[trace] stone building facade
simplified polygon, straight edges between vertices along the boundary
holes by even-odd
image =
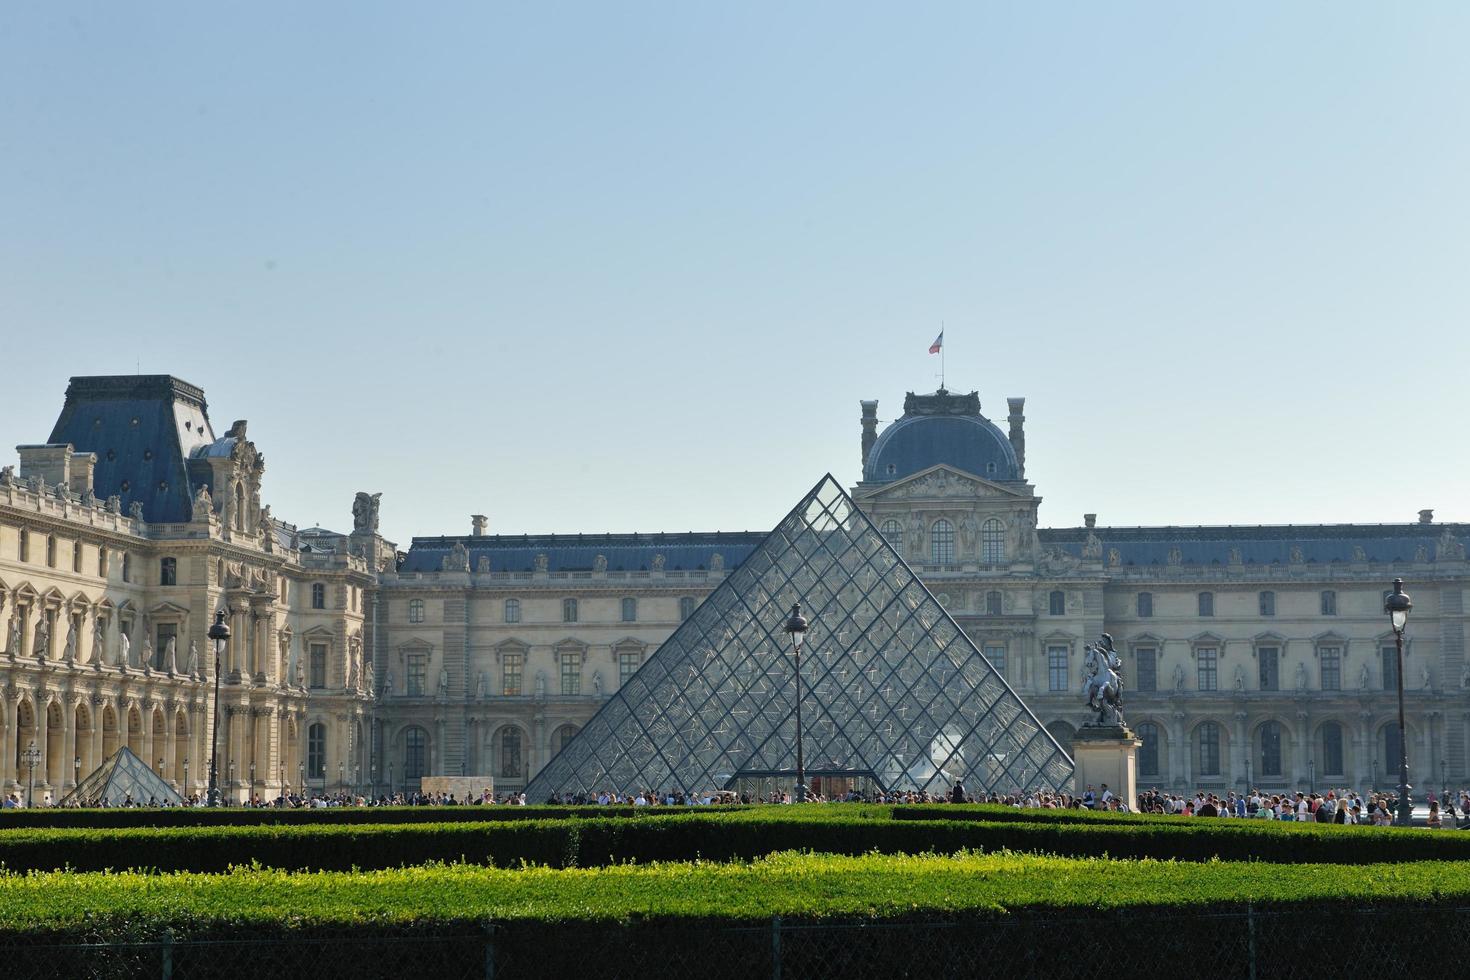
[[[0,621],[5,624],[0,672],[0,789],[56,802],[120,746],[126,746],[183,793],[203,793],[208,787],[215,655],[206,633],[216,610],[227,609],[232,635],[221,656],[218,781],[228,797],[273,796],[285,785],[332,786],[366,770],[373,681],[365,655],[372,626],[363,611],[374,593],[378,563],[391,564],[392,547],[367,529],[350,537],[297,528],[273,518],[261,498],[265,456],[249,440],[244,420],[216,437],[201,389],[167,376],[73,378],[61,415],[47,443],[19,446],[20,466],[0,469]],[[32,771],[23,760],[33,744],[41,759]]]
[[[169,377],[75,378],[49,442],[20,448],[20,471],[0,472],[1,784],[12,791],[27,783],[21,752],[33,740],[41,751],[36,794],[58,797],[122,743],[190,793],[206,786],[213,658],[204,634],[215,609],[229,607],[233,632],[221,677],[221,782],[232,796],[273,795],[281,787],[416,789],[423,775],[488,776],[499,792],[521,788],[763,537],[761,533],[493,536],[477,514],[467,535],[416,537],[404,553],[377,534],[377,495],[357,494],[351,532],[296,528],[271,516],[261,501],[262,458],[239,421],[216,439],[199,389]],[[1466,665],[1467,526],[1420,521],[1383,525],[1107,528],[1088,515],[1081,526],[1039,528],[1041,499],[1025,475],[1024,400],[1009,399],[1005,430],[982,415],[978,393],[908,395],[903,416],[879,432],[876,401],[861,403],[861,476],[852,496],[1064,746],[1087,717],[1078,702],[1083,642],[1109,631],[1123,655],[1128,721],[1143,737],[1140,785],[1223,788],[1391,785],[1396,780],[1394,657],[1381,599],[1396,576],[1415,597],[1405,660],[1411,768],[1418,783],[1469,783],[1470,669]]]

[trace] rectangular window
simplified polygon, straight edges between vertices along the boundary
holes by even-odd
[[[1135,685],[1137,690],[1141,692],[1153,692],[1157,690],[1157,649],[1150,647],[1141,647],[1136,649],[1136,668]]]
[[[1323,759],[1323,773],[1330,775],[1343,775],[1343,758],[1342,729],[1337,723],[1329,723],[1322,725]]]
[[[566,695],[581,695],[581,659],[580,655],[573,654],[561,656],[561,694]]]
[[[73,571],[76,573],[82,573],[82,545],[80,541],[76,541],[73,546]]]
[[[1279,691],[1279,648],[1275,647],[1257,647],[1259,689],[1263,691]]]
[[[1049,597],[1049,614],[1056,616],[1065,615],[1065,593],[1060,590],[1055,590],[1050,592]]]
[[[1069,687],[1069,646],[1050,646],[1047,650],[1048,672],[1048,689],[1053,692],[1067,691]]]
[[[1212,617],[1214,614],[1214,595],[1210,592],[1202,592],[1198,594],[1198,615],[1202,617]]]
[[[983,648],[983,653],[985,657],[1002,677],[1006,676],[1007,668],[1007,647],[1003,644],[986,644]]]
[[[18,560],[24,562],[29,561],[29,550],[30,536],[28,530],[20,529],[18,539]]]
[[[165,557],[160,560],[160,585],[165,586],[173,586],[177,584],[177,562],[175,558],[171,557]]]
[[[314,689],[321,689],[327,687],[327,644],[311,643],[309,649],[309,686]]]
[[[1335,590],[1326,590],[1321,592],[1320,597],[1320,609],[1321,615],[1328,616],[1335,616],[1337,613],[1337,598]]]
[[[634,651],[626,651],[618,653],[619,675],[619,686],[625,685],[641,665],[641,653]]]
[[[100,547],[98,554],[98,573],[99,577],[106,579],[109,573],[109,553],[107,547]]]
[[[1381,648],[1382,684],[1383,690],[1396,690],[1398,683],[1398,667],[1396,646],[1392,645],[1386,645]]]
[[[122,556],[121,579],[124,583],[132,581],[131,570],[131,557],[130,553],[124,552]]]
[[[1153,597],[1152,593],[1146,592],[1137,593],[1137,616],[1141,618],[1149,618],[1153,616]]]
[[[412,624],[422,623],[424,619],[425,604],[423,599],[410,599],[408,605],[408,622]]]
[[[507,696],[520,696],[522,692],[522,683],[524,663],[524,654],[517,652],[507,652],[502,654],[502,693]]]
[[[315,583],[312,585],[311,598],[311,605],[313,609],[325,609],[325,585],[321,583]]]
[[[409,654],[406,659],[406,695],[411,696],[422,696],[425,692],[428,656],[424,654]]]
[[[998,616],[1002,614],[1002,592],[993,590],[986,593],[986,615]]]
[[[1218,724],[1206,722],[1200,725],[1198,731],[1198,743],[1197,774],[1201,776],[1218,776],[1220,772],[1220,734]]]
[[[697,604],[695,598],[686,596],[679,599],[679,615],[681,621],[688,619],[694,612]]]
[[[578,621],[578,601],[574,598],[568,598],[563,600],[563,622],[568,623],[574,623]]]
[[[511,598],[504,601],[504,621],[509,624],[519,623],[521,620],[521,605],[519,599]]]
[[[1321,667],[1321,686],[1323,690],[1336,691],[1341,690],[1341,648],[1333,647],[1319,647],[1319,659]],[[1331,772],[1338,772],[1341,770],[1327,770]]]
[[[1259,605],[1259,614],[1264,617],[1274,616],[1276,613],[1276,594],[1272,591],[1263,591],[1259,593],[1258,601]]]
[[[621,618],[622,622],[637,622],[637,598],[626,597],[621,600]]]
[[[1216,648],[1210,647],[1202,647],[1196,649],[1197,667],[1197,686],[1199,691],[1214,691],[1218,689],[1218,652]]]

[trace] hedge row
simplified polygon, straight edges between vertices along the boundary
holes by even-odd
[[[1027,823],[1016,821],[886,819],[867,814],[814,817],[774,810],[760,816],[703,812],[651,819],[603,818],[436,824],[13,830],[0,836],[0,866],[13,871],[138,869],[215,872],[250,864],[292,870],[385,869],[441,862],[499,866],[594,867],[631,862],[748,860],[785,850],[851,855],[873,852],[892,855],[1007,850],[1068,856],[1350,864],[1470,859],[1470,836],[1447,832],[1260,823],[1226,820],[1139,824]]]
[[[692,807],[643,808],[599,806],[582,807],[550,806],[467,805],[463,806],[303,808],[178,808],[22,809],[0,810],[0,837],[7,828],[88,828],[189,827],[335,824],[391,824],[516,821],[565,819],[582,817],[605,818],[640,817],[700,812]],[[721,807],[724,812],[740,807]]]

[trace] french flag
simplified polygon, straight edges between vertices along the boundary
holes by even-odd
[[[933,354],[940,353],[942,349],[944,333],[942,329],[940,333],[930,347],[928,351],[929,354]]]

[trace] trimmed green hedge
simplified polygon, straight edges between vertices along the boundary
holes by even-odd
[[[0,837],[9,828],[99,828],[292,825],[319,824],[388,824],[484,822],[581,818],[611,818],[707,812],[707,808],[681,807],[636,808],[629,806],[514,806],[498,805],[465,806],[301,808],[132,808],[0,810]],[[720,807],[722,811],[736,810],[740,807]]]
[[[947,853],[1008,850],[1068,856],[1348,864],[1470,859],[1470,836],[1447,832],[1207,819],[1136,824],[897,819],[875,812],[801,811],[774,808],[761,812],[645,811],[636,818],[619,817],[384,825],[331,825],[93,829],[16,829],[0,834],[0,866],[12,870],[100,870],[129,868],[209,872],[253,864],[292,870],[384,869],[439,862],[500,866],[594,867],[632,862],[749,860],[783,850],[851,855]]]

